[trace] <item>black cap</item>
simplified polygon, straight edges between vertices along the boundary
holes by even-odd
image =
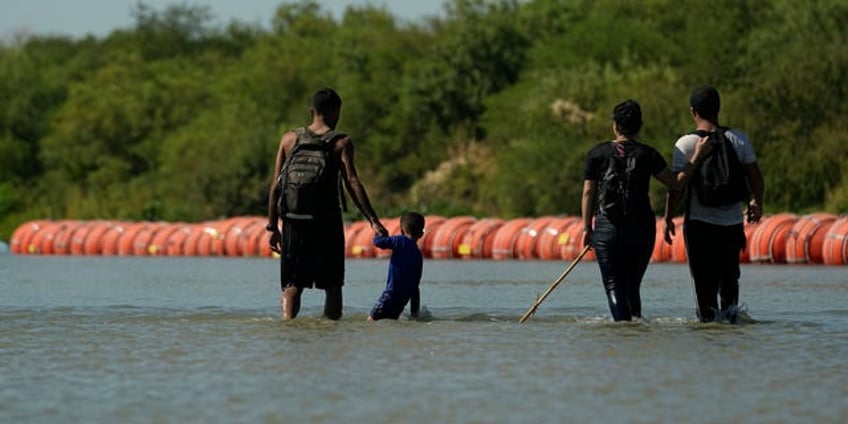
[[[690,107],[702,118],[717,124],[720,107],[720,97],[717,89],[711,86],[702,86],[693,91],[690,98]]]
[[[618,125],[618,129],[621,134],[628,135],[635,135],[640,131],[642,124],[642,113],[640,105],[637,101],[631,99],[623,102],[615,106],[613,110],[612,117],[613,121]]]

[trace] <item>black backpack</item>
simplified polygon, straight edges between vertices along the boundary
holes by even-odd
[[[701,204],[710,207],[724,206],[746,200],[749,196],[749,190],[745,171],[732,144],[726,135],[727,128],[720,127],[712,132],[698,130],[692,133],[700,137],[709,136],[713,149],[700,163],[692,176],[690,185]]]
[[[281,217],[292,219],[311,219],[337,204],[338,196],[343,196],[340,189],[341,183],[339,168],[333,158],[333,142],[339,135],[334,131],[330,131],[319,137],[307,128],[299,128],[295,130],[297,137],[294,146],[282,166],[278,177],[276,190],[278,194],[277,203],[278,211]]]
[[[636,165],[636,156],[642,145],[637,142],[629,151],[625,150],[623,155],[618,155],[615,142],[609,142],[610,147],[613,151],[606,170],[599,182],[598,199],[598,213],[603,215],[612,222],[618,222],[630,215],[637,213],[630,198],[631,191],[630,187],[631,177]]]

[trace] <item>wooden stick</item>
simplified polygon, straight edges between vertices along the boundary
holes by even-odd
[[[573,269],[585,255],[587,253],[591,246],[587,245],[578,256],[570,265],[551,285],[536,301],[524,315],[519,319],[519,323],[523,323],[533,315],[539,306],[545,299],[565,278]]]

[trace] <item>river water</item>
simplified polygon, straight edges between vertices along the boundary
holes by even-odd
[[[605,423],[848,422],[848,273],[844,267],[744,266],[741,294],[749,318],[739,325],[697,323],[686,265],[656,264],[650,267],[643,286],[645,323],[612,323],[607,309],[596,262],[580,263],[525,325],[516,321],[563,270],[567,262],[425,260],[421,299],[430,316],[425,322],[395,321],[365,322],[365,317],[385,285],[386,260],[348,260],[344,318],[336,323],[321,318],[323,291],[306,291],[301,318],[288,323],[279,319],[278,263],[270,259],[51,257],[0,256],[0,423],[102,422],[174,422],[359,423],[432,422],[519,423],[601,422]]]

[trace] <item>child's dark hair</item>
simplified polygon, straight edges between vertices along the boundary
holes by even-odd
[[[423,234],[425,223],[425,218],[421,214],[414,212],[407,212],[402,215],[400,221],[400,227],[405,234],[415,237],[419,237]]]
[[[317,90],[313,97],[312,107],[319,114],[324,115],[332,111],[337,111],[341,108],[342,100],[336,91],[328,87],[324,87],[318,90]]]

